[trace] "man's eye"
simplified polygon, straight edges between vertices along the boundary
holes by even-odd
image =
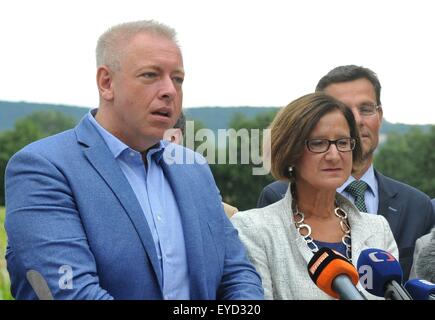
[[[141,75],[141,76],[145,78],[150,79],[154,78],[158,75],[154,72],[146,72]]]
[[[373,106],[369,106],[369,105],[367,106],[363,106],[359,108],[361,109],[359,109],[361,113],[372,113],[374,111],[374,107]]]
[[[176,83],[180,85],[183,84],[184,80],[184,78],[182,77],[173,77],[173,79]]]

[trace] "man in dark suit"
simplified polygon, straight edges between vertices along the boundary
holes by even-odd
[[[263,299],[263,291],[260,278],[250,262],[233,226],[226,216],[211,172],[204,158],[190,150],[161,140],[166,130],[174,125],[181,112],[184,73],[182,56],[173,29],[153,21],[137,21],[114,26],[101,36],[97,46],[97,83],[100,101],[98,108],[87,114],[75,128],[28,145],[12,157],[6,170],[6,228],[8,235],[7,259],[13,295],[18,299],[52,298],[58,299]],[[183,159],[198,160],[184,164]]]
[[[348,65],[335,68],[321,78],[316,87],[316,91],[322,91],[345,103],[353,112],[360,131],[360,135],[363,151],[364,164],[360,168],[355,168],[352,175],[337,191],[352,200],[361,211],[383,215],[389,223],[399,249],[399,258],[404,274],[404,279],[407,279],[411,268],[415,243],[418,238],[428,233],[435,224],[435,211],[428,196],[413,187],[392,179],[383,175],[373,167],[373,154],[378,145],[379,135],[383,113],[380,97],[381,91],[381,85],[375,73],[369,69],[353,65]],[[266,186],[260,195],[257,206],[262,207],[281,199],[287,188],[288,183],[279,181]]]

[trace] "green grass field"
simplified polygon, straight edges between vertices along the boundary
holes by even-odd
[[[12,299],[10,292],[10,287],[8,274],[6,268],[6,263],[4,259],[5,252],[6,246],[6,233],[4,228],[5,208],[0,206],[0,300],[5,300]]]

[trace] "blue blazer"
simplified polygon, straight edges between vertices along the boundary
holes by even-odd
[[[416,240],[422,236],[430,232],[431,228],[435,225],[435,207],[432,206],[430,198],[422,192],[410,186],[385,176],[375,170],[375,174],[378,184],[379,199],[378,214],[383,215],[389,224],[399,249],[399,259],[403,272],[404,280],[408,279],[413,260],[413,254]],[[275,181],[264,188],[258,200],[257,207],[262,208],[283,198],[288,188],[288,182],[279,181]]]
[[[6,169],[6,228],[9,240],[6,255],[13,296],[18,299],[36,299],[36,295],[26,278],[26,271],[35,270],[44,277],[55,299],[162,299],[162,275],[151,233],[141,208],[131,187],[104,141],[85,115],[76,128],[28,145],[12,157]],[[186,247],[190,284],[191,299],[263,299],[261,279],[250,262],[234,228],[224,212],[213,177],[207,164],[177,164],[169,165],[162,161],[163,169],[176,198],[181,216]],[[178,146],[186,153],[192,155],[193,151]]]

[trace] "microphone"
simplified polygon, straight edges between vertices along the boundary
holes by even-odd
[[[405,285],[406,290],[409,292],[413,299],[418,300],[435,300],[435,284],[425,280],[419,279],[413,279],[408,281],[407,281]]]
[[[39,300],[54,300],[51,292],[46,281],[40,273],[35,270],[30,270],[26,272],[26,277],[37,296]]]
[[[309,274],[314,283],[323,291],[332,297],[343,300],[367,300],[365,296],[360,292],[359,292],[355,286],[358,282],[358,274],[355,268],[346,258],[327,247],[323,247],[314,254],[307,266]]]
[[[376,296],[383,297],[388,300],[412,300],[411,297],[401,284],[402,282],[402,270],[398,261],[389,253],[383,250],[371,248],[372,249],[366,249],[361,252],[357,263],[360,276],[360,282],[366,291]]]
[[[423,237],[430,237],[429,242],[422,247],[414,262],[415,266],[415,271],[418,278],[423,279],[435,283],[435,227],[430,234]]]

